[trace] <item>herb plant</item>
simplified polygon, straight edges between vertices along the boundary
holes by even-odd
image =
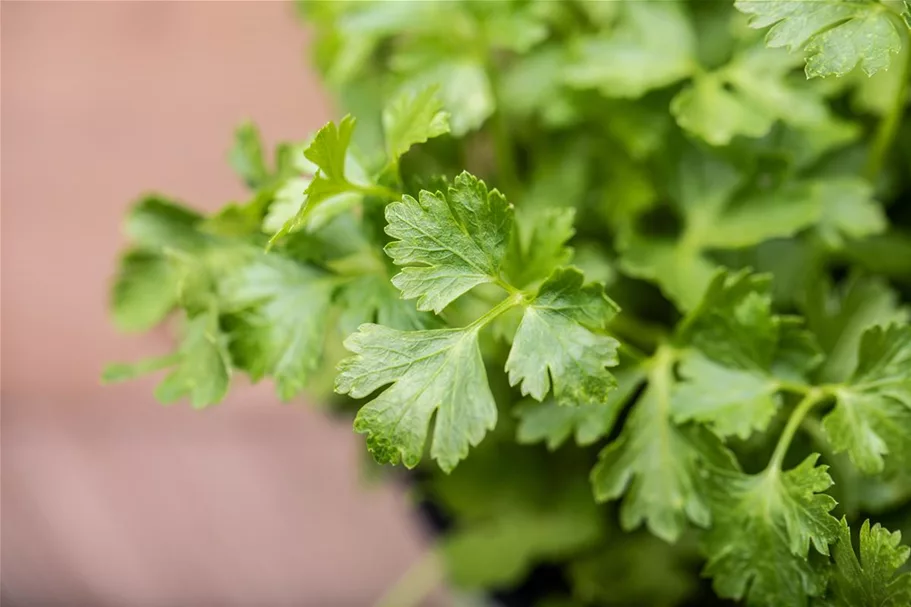
[[[303,394],[355,414],[354,427],[377,462],[419,469],[414,486],[447,520],[436,550],[456,588],[488,590],[525,605],[708,605],[898,607],[911,605],[911,580],[899,530],[911,531],[911,160],[909,5],[888,0],[530,1],[491,2],[319,2],[300,5],[313,27],[315,62],[327,86],[352,114],[324,126],[308,141],[280,144],[269,159],[254,125],[239,127],[230,162],[251,190],[250,198],[207,217],[162,196],[146,196],[133,207],[126,224],[132,245],[122,258],[112,297],[113,318],[122,329],[144,331],[179,310],[181,341],[172,355],[106,370],[109,381],[167,367],[156,394],[164,404],[186,398],[199,409],[221,401],[235,372],[272,380],[282,401]],[[401,606],[416,598],[406,590],[387,603]]]

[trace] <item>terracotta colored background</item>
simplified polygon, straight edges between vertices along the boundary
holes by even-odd
[[[313,407],[276,405],[270,386],[242,387],[223,406],[196,414],[183,405],[163,410],[150,397],[154,380],[102,388],[96,380],[104,362],[160,352],[170,346],[165,332],[140,337],[116,335],[106,317],[106,288],[121,244],[120,221],[127,204],[146,188],[155,188],[210,210],[243,192],[224,160],[234,126],[247,116],[259,122],[267,140],[301,137],[331,116],[329,106],[305,60],[306,35],[294,18],[292,7],[274,2],[2,2],[2,516],[2,585],[4,605],[143,605],[148,606],[261,605],[330,606],[367,605],[420,554],[423,542],[406,497],[390,488],[361,488],[356,473],[363,446],[345,421],[328,421]]]

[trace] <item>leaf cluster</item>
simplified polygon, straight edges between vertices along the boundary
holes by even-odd
[[[253,124],[239,127],[229,159],[251,194],[207,217],[158,194],[142,198],[129,212],[126,228],[132,244],[122,257],[110,300],[114,321],[125,330],[145,331],[177,313],[180,341],[172,354],[105,370],[110,381],[168,368],[156,395],[166,404],[186,397],[196,408],[221,402],[235,373],[272,380],[282,401],[304,395],[351,414],[375,462],[420,469],[416,490],[442,508],[452,523],[438,544],[455,586],[504,592],[521,585],[543,562],[557,565],[565,582],[539,605],[701,605],[902,607],[911,604],[911,579],[900,531],[911,532],[911,44],[908,4],[889,0],[585,1],[443,2],[305,2],[300,11],[314,25],[314,64],[347,114],[300,142],[278,144],[271,159]]]

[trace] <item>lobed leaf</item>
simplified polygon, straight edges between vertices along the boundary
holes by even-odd
[[[288,400],[300,393],[305,387],[310,373],[316,369],[321,359],[330,305],[335,287],[334,283],[324,275],[301,264],[275,256],[267,255],[226,276],[218,285],[219,297],[224,311],[231,314],[234,320],[231,332],[231,349],[237,365],[247,371],[255,381],[266,375],[274,379],[281,400]]]
[[[807,559],[810,544],[821,555],[829,555],[829,544],[836,541],[839,523],[829,513],[836,501],[823,493],[832,483],[825,466],[816,466],[817,455],[811,455],[795,468],[783,473],[775,470],[753,475],[727,471],[714,471],[709,477],[707,497],[710,501],[713,523],[706,535],[704,548],[708,558],[703,574],[713,577],[713,587],[720,597],[746,601],[749,605],[776,607],[783,605],[806,607],[810,604],[810,597],[819,596],[825,588],[825,572],[814,559]]]
[[[444,471],[449,472],[468,454],[469,446],[476,446],[496,424],[497,408],[489,387],[478,343],[478,328],[429,330],[405,332],[367,323],[345,341],[345,347],[355,354],[340,364],[336,384],[337,392],[361,399],[387,384],[393,385],[360,409],[355,420],[355,431],[366,434],[368,448],[379,463],[402,463],[411,469],[418,464],[422,456],[431,418],[436,411],[436,421],[430,453]]]
[[[770,28],[766,36],[766,43],[772,47],[787,47],[790,51],[803,50],[807,52],[806,73],[808,77],[843,76],[859,65],[868,76],[888,68],[894,55],[900,52],[902,43],[898,20],[893,18],[886,7],[874,0],[806,0],[799,2],[788,0],[736,0],[735,7],[750,16],[750,25],[755,28]]]
[[[513,208],[497,190],[488,191],[484,182],[463,171],[446,193],[421,191],[418,200],[406,195],[403,200],[386,206],[387,234],[396,239],[384,248],[396,265],[405,266],[392,280],[406,299],[418,298],[418,310],[431,310],[438,313],[451,302],[476,285],[498,281],[513,222]]]
[[[619,437],[603,449],[590,476],[597,501],[618,499],[625,494],[620,512],[620,522],[624,530],[631,531],[644,523],[652,533],[668,542],[676,541],[685,528],[688,520],[702,527],[711,525],[711,512],[703,493],[700,470],[707,462],[724,469],[733,465],[732,456],[715,437],[700,428],[679,428],[672,420],[670,361],[664,353],[655,363],[650,373],[648,386],[636,403]]]
[[[911,549],[901,544],[901,532],[890,532],[877,523],[871,527],[869,520],[865,520],[860,530],[859,537],[860,559],[854,552],[850,530],[846,520],[842,517],[838,529],[838,540],[833,549],[835,564],[828,590],[821,603],[828,607],[900,607],[911,603],[911,573],[895,574],[907,562]]]
[[[530,444],[543,441],[549,450],[556,450],[572,435],[577,445],[587,446],[610,434],[623,408],[644,380],[644,371],[636,366],[613,371],[618,385],[603,402],[587,405],[569,406],[561,405],[554,399],[547,399],[542,402],[529,401],[520,405],[515,414],[520,418],[515,439],[520,443]]]
[[[911,325],[892,325],[884,329],[876,325],[866,331],[860,341],[857,369],[849,380],[835,389],[837,405],[823,420],[823,426],[835,452],[847,451],[853,462],[863,471],[870,474],[881,473],[885,467],[885,455],[889,454],[891,470],[906,470],[911,464],[911,373]]]
[[[437,87],[429,87],[417,93],[406,91],[391,101],[384,109],[382,118],[385,135],[387,155],[390,161],[396,161],[414,145],[449,132],[449,114],[442,109],[442,104],[437,95]]]
[[[610,391],[616,387],[616,381],[606,368],[618,364],[617,351],[619,344],[615,339],[597,333],[619,309],[604,293],[601,285],[595,283],[584,285],[582,273],[574,269],[558,269],[543,284],[532,302],[526,306],[505,365],[511,385],[520,385],[522,393],[541,401],[552,387],[558,403],[572,405],[597,404],[606,401]]]

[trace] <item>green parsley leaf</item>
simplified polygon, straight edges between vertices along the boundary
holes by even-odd
[[[868,76],[889,67],[892,55],[899,53],[902,43],[897,20],[891,17],[889,9],[878,2],[870,0],[855,1],[847,0],[817,0],[805,2],[794,2],[790,0],[736,0],[735,7],[750,16],[750,26],[758,29],[771,26],[766,37],[766,43],[772,47],[786,47],[792,51],[803,49],[807,52],[806,77],[843,76],[859,65]]]
[[[858,356],[858,366],[852,377],[844,384],[836,388],[837,405],[823,420],[823,425],[830,442],[836,452],[847,451],[853,461],[862,471],[872,474],[882,472],[885,466],[883,456],[889,454],[892,469],[907,469],[911,464],[911,376],[908,372],[911,367],[911,325],[892,325],[885,329],[875,326],[867,330],[861,339]]]
[[[901,94],[900,90],[907,83],[907,76],[898,69],[882,70],[871,76],[855,72],[854,88],[851,99],[852,103],[852,110],[882,116],[888,115],[892,110],[891,102]],[[911,53],[911,45],[904,45],[898,55],[892,59],[899,66],[906,60],[907,53]],[[911,13],[906,2],[906,13],[911,20]],[[906,20],[906,24],[911,23],[911,21]]]
[[[651,237],[636,234],[625,237],[622,255],[619,260],[622,271],[631,276],[657,282],[666,296],[686,311],[697,304],[715,272],[716,266],[697,252],[694,247],[684,246],[672,239]]]
[[[678,422],[694,420],[707,424],[722,438],[733,434],[744,439],[755,431],[765,429],[781,405],[779,377],[800,382],[820,361],[819,351],[810,333],[804,330],[796,319],[777,316],[772,311],[770,276],[750,274],[744,271],[735,274],[719,273],[710,285],[702,302],[678,325],[679,340],[693,348],[683,352],[678,372],[682,380],[675,389],[673,399],[673,418]]]
[[[125,227],[126,234],[137,247],[154,251],[160,251],[166,248],[188,251],[194,251],[206,246],[208,239],[197,230],[203,221],[203,217],[180,203],[157,195],[145,196],[135,204],[128,214]]]
[[[884,281],[877,278],[855,274],[834,289],[827,280],[820,280],[808,290],[805,309],[808,326],[814,333],[826,355],[824,363],[819,373],[819,379],[824,382],[839,383],[847,381],[857,367],[860,341],[863,334],[871,327],[911,321],[911,310],[900,304],[898,294]]]
[[[819,221],[822,214],[824,200],[816,188],[817,182],[798,182],[788,184],[771,191],[748,195],[741,200],[733,200],[713,221],[710,228],[700,234],[700,241],[704,247],[722,249],[747,247],[772,238],[791,236]]]
[[[564,118],[564,114],[573,112],[568,107],[567,92],[563,84],[563,77],[568,61],[568,54],[561,45],[546,45],[506,66],[499,83],[498,111],[521,117],[528,117],[537,113],[545,120],[560,122]]]
[[[179,203],[156,195],[143,197],[131,210],[126,221],[126,231],[135,246],[122,257],[111,291],[111,307],[117,327],[127,331],[144,331],[156,325],[179,303],[181,275],[175,267],[172,259],[175,252],[202,253],[210,244],[210,238],[199,231],[204,221],[202,217]]]
[[[544,11],[533,3],[492,2],[475,4],[470,7],[477,19],[484,39],[492,49],[512,51],[516,53],[526,53],[548,37],[548,26],[542,15]]]
[[[699,427],[680,428],[671,421],[672,357],[669,351],[661,350],[652,361],[647,388],[635,404],[620,436],[600,453],[598,464],[592,469],[591,478],[596,499],[602,501],[617,499],[626,493],[620,512],[621,527],[628,532],[644,523],[652,533],[668,542],[674,542],[683,531],[688,520],[706,528],[711,522],[711,514],[702,490],[700,470],[705,462],[724,468],[733,466],[731,456],[715,437]]]
[[[911,231],[901,229],[893,226],[884,233],[858,240],[845,242],[844,247],[848,259],[868,271],[879,273],[885,278],[895,279],[899,283],[908,283],[911,275]]]
[[[566,406],[560,405],[553,397],[542,402],[529,401],[520,405],[516,412],[520,420],[517,428],[516,439],[519,443],[530,444],[543,441],[549,450],[555,450],[572,435],[579,446],[591,445],[611,432],[620,413],[625,405],[633,395],[644,379],[643,369],[635,366],[612,372],[617,382],[617,388],[611,391],[605,401],[601,403]]]
[[[404,92],[387,105],[383,112],[383,124],[385,135],[387,155],[391,162],[395,162],[414,145],[449,132],[449,114],[442,109],[442,103],[437,96],[437,87],[430,87],[418,93]]]
[[[777,317],[773,314],[770,293],[771,276],[750,274],[747,270],[735,273],[718,272],[715,276],[699,306],[684,318],[677,330],[681,340],[696,347],[713,359],[735,368],[765,367],[769,365],[774,355],[778,336]]]
[[[615,25],[608,34],[582,39],[574,49],[575,61],[568,68],[565,79],[576,88],[597,88],[608,97],[638,98],[650,90],[665,87],[690,75],[697,66],[695,59],[695,38],[692,26],[681,4],[673,2],[642,2],[632,0],[619,3]]]
[[[416,330],[430,328],[434,321],[430,315],[417,311],[413,302],[401,300],[399,293],[384,274],[366,274],[349,280],[341,289],[337,298],[342,310],[338,325],[342,333],[347,335],[357,330],[360,325],[366,323],[374,323],[402,330]]]
[[[285,187],[298,187],[305,186],[300,198],[300,205],[291,217],[287,219],[269,241],[270,246],[286,235],[305,226],[314,212],[327,202],[345,196],[362,195],[364,187],[351,181],[362,176],[348,174],[352,164],[349,154],[349,147],[355,124],[354,118],[346,116],[337,124],[330,122],[320,129],[304,152],[305,158],[316,166],[319,171],[308,181],[290,181]],[[298,198],[285,191],[279,197],[291,199],[281,206],[283,218],[292,209]],[[279,222],[275,211],[266,217],[267,227],[272,228]],[[350,205],[351,198],[343,198],[342,203],[346,209]]]
[[[784,473],[774,470],[755,475],[748,475],[734,471],[714,471],[710,476],[708,496],[711,500],[713,523],[705,538],[705,549],[708,559],[704,574],[713,577],[713,588],[720,597],[746,601],[750,605],[773,607],[783,606],[808,607],[809,597],[821,595],[825,587],[825,574],[815,562],[807,558],[810,543],[822,555],[829,555],[828,545],[837,539],[838,523],[828,512],[835,506],[835,500],[822,492],[833,484],[824,466],[816,466],[817,455],[811,455],[796,467]]]
[[[262,221],[262,231],[268,234],[278,234],[288,222],[292,222],[305,203],[306,199],[306,191],[312,181],[312,177],[292,177],[285,181],[275,194],[275,198],[269,206],[268,210]]]
[[[240,125],[235,132],[235,142],[229,154],[230,164],[249,188],[256,189],[269,179],[269,172],[266,166],[260,134],[257,126],[249,121]]]
[[[268,254],[228,275],[218,286],[221,305],[225,312],[230,313],[234,321],[231,333],[231,351],[237,365],[247,371],[254,381],[269,375],[275,381],[279,397],[283,400],[289,400],[304,389],[309,375],[320,363],[329,310],[335,285],[333,280],[306,266]]]
[[[884,232],[888,224],[884,211],[873,197],[873,189],[870,184],[861,179],[848,177],[832,177],[815,184],[816,194],[820,199],[826,201],[825,212],[821,215],[818,227],[820,234],[831,244],[837,247],[842,245],[846,239],[856,239]]]
[[[595,283],[583,285],[584,278],[580,271],[571,269],[557,269],[540,288],[533,302],[526,307],[514,339],[506,364],[510,385],[520,384],[522,395],[530,395],[538,401],[542,401],[553,383],[553,393],[558,403],[572,405],[603,403],[617,382],[605,367],[618,365],[617,350],[619,343],[613,338],[593,332],[604,327],[620,308],[604,294],[602,285]]]
[[[510,517],[475,525],[450,535],[442,542],[442,553],[447,563],[450,580],[461,588],[483,588],[508,586],[521,580],[530,570],[534,564],[570,554],[594,544],[599,538],[602,530],[595,510],[564,509],[551,512],[513,513]]]
[[[355,119],[350,116],[344,116],[337,126],[333,121],[328,123],[318,131],[313,140],[304,152],[305,157],[317,167],[324,182],[320,189],[324,188],[329,189],[335,188],[344,189],[347,185],[345,173],[346,160],[348,149],[355,124]]]
[[[304,155],[313,138],[304,144],[283,143],[278,145],[275,152],[275,168],[271,172],[263,164],[262,173],[254,180],[256,188],[252,198],[244,204],[230,203],[204,221],[202,229],[206,233],[228,237],[258,237],[264,231],[271,234],[279,231],[283,225],[293,217],[303,204],[306,190],[319,168]],[[325,207],[334,208],[329,199],[313,212],[307,228],[313,230],[318,218],[325,219]],[[244,132],[243,125],[238,132]],[[257,138],[256,146],[260,145]]]
[[[206,218],[199,229],[204,233],[223,237],[250,237],[257,238],[261,233],[261,226],[268,209],[273,198],[272,188],[264,187],[257,192],[251,200],[245,203],[230,203],[222,208],[216,213]]]
[[[133,363],[113,363],[106,365],[102,373],[101,380],[103,384],[117,383],[135,379],[143,375],[161,370],[172,366],[177,363],[179,359],[179,355],[175,353],[146,359]]]
[[[631,275],[656,281],[664,292],[686,311],[698,304],[717,267],[706,255],[713,250],[746,248],[770,239],[790,236],[821,222],[826,226],[844,223],[839,217],[869,213],[868,189],[851,179],[827,185],[823,179],[788,182],[767,191],[737,194],[741,185],[733,166],[705,154],[697,155],[690,151],[682,158],[671,186],[671,193],[683,221],[682,232],[675,237],[648,235],[634,229],[626,234],[622,243],[621,267]],[[832,188],[844,184],[848,189],[833,197]]]
[[[366,434],[368,448],[380,463],[402,463],[410,469],[421,460],[431,418],[438,410],[430,454],[447,473],[468,455],[469,445],[476,446],[497,422],[497,407],[490,390],[478,343],[478,327],[405,332],[367,323],[345,341],[345,347],[356,355],[340,363],[336,386],[337,392],[359,398],[367,396],[383,385],[393,385],[359,410],[355,423],[355,431]]]
[[[715,433],[722,437],[733,435],[746,439],[755,431],[765,429],[780,406],[781,400],[777,394],[778,384],[771,378],[759,371],[728,367],[714,362],[695,351],[683,357],[679,371],[683,381],[674,392],[673,401],[674,419],[679,422],[695,420],[708,424]]]
[[[476,285],[500,281],[500,269],[507,247],[513,222],[513,208],[497,190],[488,191],[484,182],[463,171],[446,193],[421,191],[418,200],[406,195],[403,200],[386,206],[387,234],[396,239],[384,248],[396,265],[405,266],[392,280],[406,299],[417,298],[418,310],[431,310],[438,313],[451,302]]]
[[[534,10],[534,3],[477,3],[443,2],[405,5],[387,2],[363,2],[344,6],[324,20],[323,27],[326,31],[327,72],[342,74],[342,80],[349,81],[361,71],[373,54],[387,68],[381,75],[385,90],[394,90],[396,95],[406,91],[416,93],[435,86],[444,109],[449,113],[452,135],[460,137],[482,126],[496,108],[495,90],[488,71],[488,55],[506,50],[523,53],[531,49],[548,34],[547,26]],[[381,42],[390,39],[389,52],[376,52]]]
[[[736,136],[761,137],[767,134],[778,119],[795,126],[810,126],[823,123],[829,116],[821,94],[786,78],[796,62],[787,52],[759,47],[750,47],[737,55],[726,65],[715,71],[696,74],[691,85],[682,91],[672,100],[671,111],[680,126],[705,140],[712,145],[727,145]]]
[[[549,208],[521,207],[515,211],[515,222],[503,268],[512,285],[523,288],[536,281],[545,279],[558,267],[569,263],[573,255],[573,249],[566,244],[574,234],[575,208]]]
[[[667,98],[663,95],[653,95],[635,101],[614,99],[606,101],[606,112],[610,118],[606,126],[612,136],[620,143],[631,159],[642,160],[650,157],[663,147],[666,143],[673,121],[667,110]],[[624,170],[617,173],[617,179],[622,179]]]
[[[723,79],[711,73],[696,78],[694,82],[673,98],[671,110],[679,125],[686,130],[698,136],[710,144],[718,146],[727,145],[737,134],[749,137],[759,137],[768,133],[774,122],[774,118],[762,114],[753,107],[748,96],[729,91],[729,84]]]
[[[218,294],[219,286],[227,277],[247,265],[261,253],[258,249],[247,245],[239,246],[223,243],[217,243],[194,255],[176,250],[166,250],[169,262],[173,265],[177,274],[177,285],[178,303],[191,317],[216,307],[221,312]]]
[[[533,566],[543,562],[558,562],[591,548],[601,538],[605,527],[603,513],[592,500],[587,483],[577,474],[567,475],[567,469],[582,471],[587,463],[575,453],[548,454],[539,450],[517,447],[508,434],[494,434],[473,452],[470,458],[450,475],[436,474],[429,482],[431,495],[447,514],[457,517],[460,523],[440,540],[441,549],[451,581],[462,587],[505,587],[521,580]]]
[[[371,0],[358,2],[310,1],[300,4],[306,9],[308,18],[318,24],[314,33],[318,36],[316,54],[318,64],[328,82],[338,85],[377,74],[375,68],[372,74],[364,73],[371,64],[371,56],[383,42],[393,39],[397,35],[427,36],[457,21],[461,13],[456,3],[448,2],[423,3],[419,4]]]
[[[911,574],[907,573],[895,576],[896,572],[908,560],[911,549],[901,545],[901,532],[891,532],[877,524],[871,526],[869,520],[864,521],[859,534],[860,560],[853,550],[850,530],[846,520],[842,517],[839,527],[838,543],[832,548],[835,564],[828,591],[822,602],[826,607],[902,607],[911,603]]]
[[[345,192],[325,198],[317,207],[306,207],[308,196],[307,190],[312,182],[312,177],[297,177],[289,179],[276,191],[274,199],[262,221],[262,230],[267,233],[278,234],[283,230],[285,225],[290,223],[294,226],[290,231],[295,231],[301,227],[310,232],[319,230],[339,215],[355,207],[362,199],[362,194],[355,192]]]
[[[677,238],[655,237],[631,231],[621,244],[623,254],[620,260],[622,268],[631,275],[658,281],[663,291],[673,300],[688,310],[697,305],[714,273],[713,265],[702,256],[700,241],[704,233],[711,231],[712,219],[734,193],[739,181],[737,174],[730,165],[713,157],[689,151],[681,160],[671,185],[674,197],[685,221],[683,233]]]
[[[177,276],[171,263],[161,254],[133,248],[121,257],[119,269],[112,288],[110,306],[114,321],[118,329],[125,331],[145,331],[157,325],[173,310],[177,303]]]
[[[424,56],[408,59],[408,69],[401,69],[409,74],[398,90],[415,92],[438,86],[438,94],[444,108],[449,114],[449,122],[452,134],[458,138],[477,129],[493,114],[496,104],[493,89],[483,64],[474,57],[460,57],[447,53],[438,55],[434,52]]]
[[[799,381],[818,366],[822,356],[813,334],[806,330],[798,317],[775,315],[772,308],[771,276],[767,274],[752,274],[748,271],[718,272],[699,306],[684,318],[678,326],[678,340],[697,349],[711,359],[731,369],[751,370],[784,379]]]
[[[187,396],[196,409],[219,403],[227,393],[231,372],[231,360],[227,343],[227,336],[220,330],[218,314],[213,309],[187,320],[180,345],[176,353],[140,362],[132,365],[120,364],[111,365],[103,373],[104,382],[115,382],[127,380],[152,371],[171,366],[175,367],[156,388],[154,397],[164,404],[170,404]]]
[[[697,591],[697,580],[692,574],[690,562],[692,556],[680,549],[679,545],[671,546],[648,534],[635,534],[625,536],[613,535],[597,553],[585,555],[569,564],[569,575],[574,594],[583,599],[585,605],[602,605],[606,607],[627,607],[631,605],[646,605],[650,607],[673,607],[685,604],[685,599]],[[660,584],[654,581],[655,572],[660,572]]]

